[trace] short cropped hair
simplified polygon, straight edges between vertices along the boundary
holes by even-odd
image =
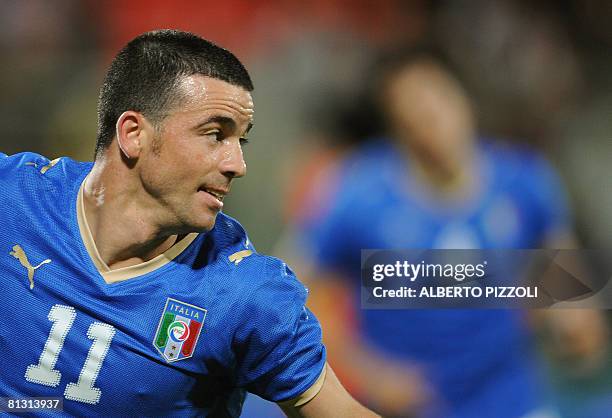
[[[191,33],[174,30],[160,30],[145,33],[131,40],[116,56],[112,62],[100,90],[98,105],[98,128],[95,153],[96,159],[109,146],[115,135],[116,123],[121,114],[128,110],[140,112],[154,123],[159,123],[163,118],[165,112],[181,98],[177,88],[181,80],[185,77],[197,74],[218,79],[243,88],[248,91],[253,91],[253,85],[247,70],[235,55],[211,42]]]

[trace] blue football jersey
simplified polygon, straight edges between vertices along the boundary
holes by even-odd
[[[471,418],[478,417],[517,418],[531,412],[542,403],[542,389],[528,331],[518,310],[359,310],[361,249],[426,248],[539,248],[548,237],[560,235],[568,229],[568,211],[564,192],[557,177],[546,161],[529,149],[483,142],[478,145],[475,162],[478,175],[478,189],[471,195],[444,201],[411,175],[409,163],[401,151],[386,140],[366,143],[339,165],[337,188],[326,201],[327,207],[320,216],[301,225],[302,237],[317,263],[323,268],[333,270],[348,278],[354,291],[358,328],[365,340],[386,355],[420,364],[440,397],[440,411],[433,412],[432,416]]]
[[[246,390],[276,403],[312,392],[322,381],[325,357],[318,320],[303,306],[308,292],[281,260],[257,254],[239,223],[220,212],[211,232],[188,235],[165,253],[141,265],[109,270],[99,257],[83,214],[81,184],[93,165],[62,158],[52,161],[30,152],[9,156],[0,153],[0,209],[3,215],[0,236],[0,396],[13,398],[36,397],[63,398],[63,413],[69,416],[239,416]]]

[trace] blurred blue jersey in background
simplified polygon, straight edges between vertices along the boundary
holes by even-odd
[[[342,162],[337,171],[337,187],[328,195],[327,208],[320,216],[301,225],[303,237],[320,269],[334,271],[345,277],[353,290],[357,328],[365,341],[391,358],[404,359],[420,365],[439,399],[423,416],[467,418],[483,417],[512,418],[522,417],[543,407],[545,394],[528,329],[519,310],[359,310],[361,249],[408,248],[539,248],[550,237],[560,235],[568,226],[568,211],[563,190],[554,172],[544,159],[528,149],[483,142],[478,143],[475,161],[479,186],[470,194],[443,201],[411,175],[411,168],[402,150],[387,141],[379,140],[363,145]]]

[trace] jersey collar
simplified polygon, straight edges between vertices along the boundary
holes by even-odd
[[[183,252],[195,239],[199,233],[190,233],[163,253],[148,261],[135,265],[111,270],[101,257],[96,246],[89,226],[86,219],[84,204],[84,187],[85,181],[84,179],[78,191],[77,204],[77,219],[81,237],[85,247],[96,268],[107,284],[110,284],[122,281],[149,273],[167,264]]]

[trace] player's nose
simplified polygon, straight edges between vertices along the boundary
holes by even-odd
[[[230,141],[224,148],[222,157],[220,163],[220,169],[223,175],[229,178],[236,178],[243,177],[246,173],[246,164],[239,139],[235,141]]]

